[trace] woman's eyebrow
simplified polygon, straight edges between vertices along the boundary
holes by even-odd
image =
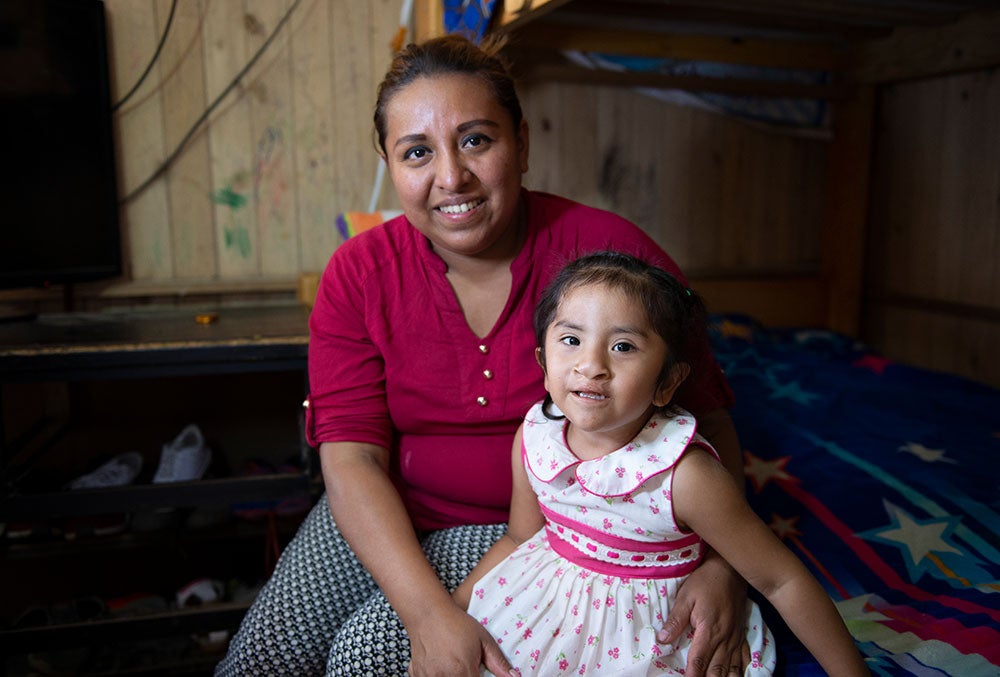
[[[459,132],[464,132],[476,127],[485,126],[493,128],[499,128],[499,123],[489,119],[475,119],[460,124],[457,128]]]
[[[405,145],[418,142],[425,141],[427,137],[425,134],[417,133],[403,136],[398,139],[393,146],[395,148],[401,145]]]

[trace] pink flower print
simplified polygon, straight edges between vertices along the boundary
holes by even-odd
[[[567,485],[571,487],[574,483],[575,485],[575,477],[569,477],[567,481]]]
[[[609,575],[606,575],[602,580],[602,582],[606,585],[610,586],[614,581],[613,577]]]
[[[608,655],[613,659],[618,659],[620,654],[619,648],[616,647],[608,650]]]
[[[616,475],[620,478],[623,478],[625,473],[625,469],[622,467],[616,467],[615,470]]]
[[[658,463],[660,460],[657,454],[652,454],[648,456],[647,460],[652,463]]]
[[[651,653],[655,656],[659,656],[663,654],[658,644],[654,643],[650,649]]]
[[[477,588],[474,593],[479,599],[483,599],[484,595],[484,589],[482,588]]]
[[[661,585],[659,589],[659,593],[661,597],[666,597],[668,593],[665,585]]]
[[[528,639],[532,636],[532,632],[531,628],[526,628],[522,635],[523,639],[527,640]],[[537,661],[537,656],[536,659]]]
[[[755,668],[763,667],[761,660],[761,651],[753,651],[752,654],[752,661],[751,666]]]
[[[684,426],[689,425],[690,421],[685,417],[678,417],[676,420],[677,424]]]
[[[599,599],[595,599],[594,601],[593,599],[592,606],[593,606],[595,610],[599,610],[601,606],[601,602]]]
[[[579,669],[577,674],[580,675],[584,675],[586,672],[586,664],[582,664]]]
[[[605,600],[605,606],[608,607],[613,607],[615,603],[614,597],[610,595],[608,595]]]
[[[489,620],[489,618],[488,617],[484,617],[480,619],[480,624],[484,626],[488,624]]]
[[[587,642],[588,646],[592,646],[597,642],[599,638],[596,636],[592,634],[588,636]]]
[[[651,504],[651,505],[650,509],[652,514],[657,515],[659,514],[661,510],[659,506],[656,504]]]
[[[580,614],[580,608],[578,605],[574,604],[572,609],[570,609],[570,613],[574,615],[575,616],[579,616]]]
[[[628,620],[632,620],[634,615],[634,611],[633,609],[629,609],[626,613],[626,617]]]
[[[634,530],[636,534],[641,535],[645,534],[645,530],[641,527],[636,527]]]
[[[606,530],[610,530],[613,526],[609,518],[604,518],[603,523],[603,528]]]
[[[649,422],[649,426],[650,428],[654,428],[660,424],[655,421],[656,420],[650,420]]]
[[[558,467],[558,463],[554,460],[550,462],[550,470],[554,470]]]
[[[498,580],[498,585],[503,586],[507,584],[507,579],[504,577],[499,577]]]
[[[582,631],[583,623],[579,624],[575,627],[574,632],[575,634],[580,635]]]
[[[563,574],[564,573],[564,569],[560,567],[556,569],[555,576],[556,578],[560,578]]]
[[[532,660],[537,662],[540,656],[540,649],[536,649],[530,653],[530,656]]]
[[[506,606],[510,606],[511,602],[512,604],[513,598],[510,596],[506,596],[504,600],[504,605]]]
[[[634,450],[634,445],[630,444],[625,448],[625,451],[630,452]]]
[[[518,630],[519,629],[524,625],[524,621],[519,619],[515,624],[515,626]]]
[[[648,602],[649,599],[648,596],[643,593],[637,593],[634,598],[637,604],[644,605]]]

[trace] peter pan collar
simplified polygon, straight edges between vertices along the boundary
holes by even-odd
[[[565,439],[566,420],[550,420],[543,415],[540,405],[535,405],[526,417],[523,434],[525,463],[530,472],[542,482],[550,483],[566,469],[576,465],[574,473],[577,482],[588,492],[605,497],[622,496],[633,492],[645,481],[672,468],[693,441],[714,453],[707,441],[696,433],[696,421],[686,410],[676,408],[666,416],[655,414],[632,441],[621,448],[597,459],[583,461],[571,452]]]

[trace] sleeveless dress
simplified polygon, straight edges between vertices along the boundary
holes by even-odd
[[[675,464],[692,444],[717,454],[697,432],[694,417],[677,407],[667,416],[655,415],[628,445],[596,460],[582,461],[566,446],[564,420],[548,420],[537,403],[527,414],[523,430],[522,458],[547,524],[475,584],[469,610],[496,638],[503,653],[523,675],[683,675],[691,640],[690,632],[672,647],[658,644],[655,637],[667,616],[680,585],[702,560],[703,544],[695,533],[682,531],[675,522],[671,502],[671,481]],[[752,659],[745,675],[771,675],[775,665],[774,641],[755,604],[748,602],[747,633]]]

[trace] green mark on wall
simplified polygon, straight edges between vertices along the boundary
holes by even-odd
[[[238,209],[244,207],[248,201],[246,197],[232,190],[229,186],[217,191],[210,196],[214,203],[228,206],[233,209]]]
[[[236,249],[243,258],[249,258],[251,251],[251,245],[248,230],[242,226],[236,226],[232,228],[226,228],[224,232],[225,242],[226,249]]]

